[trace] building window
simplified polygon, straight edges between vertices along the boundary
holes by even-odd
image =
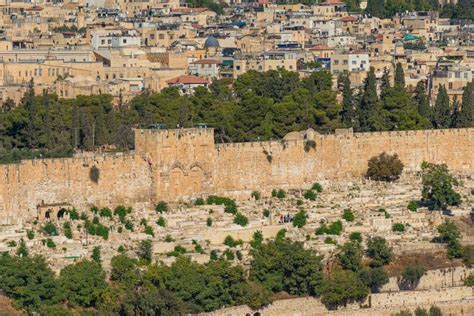
[[[334,60],[334,65],[338,65],[339,64],[339,60]]]
[[[343,65],[347,65],[348,64],[348,60],[343,60]]]

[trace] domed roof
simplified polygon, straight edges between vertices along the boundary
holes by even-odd
[[[204,43],[204,47],[208,48],[209,47],[219,47],[219,43],[217,38],[213,36],[209,36]]]

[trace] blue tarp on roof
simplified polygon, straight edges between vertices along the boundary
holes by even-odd
[[[405,34],[404,39],[405,40],[409,40],[407,41],[414,40],[418,39],[419,38],[415,35],[411,34]]]

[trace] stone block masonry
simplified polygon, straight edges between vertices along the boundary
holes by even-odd
[[[135,151],[127,154],[100,155],[84,158],[29,160],[16,164],[0,166],[0,224],[15,223],[38,216],[38,205],[68,204],[80,209],[94,205],[112,207],[119,204],[125,204],[134,207],[150,207],[159,200],[174,202],[211,194],[239,197],[248,197],[252,190],[267,192],[274,188],[301,188],[319,179],[349,178],[364,175],[368,160],[381,152],[398,153],[407,170],[418,170],[422,161],[447,164],[451,170],[472,174],[474,169],[474,129],[463,129],[362,133],[345,132],[332,135],[320,135],[311,130],[298,133],[291,133],[293,137],[277,141],[221,144],[214,144],[214,133],[212,129],[140,130],[135,130]],[[96,166],[100,172],[98,183],[92,181],[89,174],[91,166]]]

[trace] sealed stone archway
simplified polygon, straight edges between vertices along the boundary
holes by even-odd
[[[71,205],[67,203],[54,203],[50,204],[44,203],[44,201],[41,202],[41,203],[37,205],[37,218],[39,221],[50,220],[60,220],[66,217],[67,215],[67,210],[71,208]]]

